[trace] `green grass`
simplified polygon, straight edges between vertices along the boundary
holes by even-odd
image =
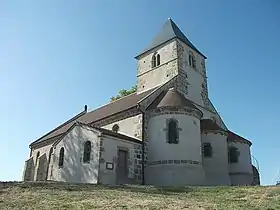
[[[259,186],[253,187],[197,187],[175,188],[159,188],[148,186],[131,186],[113,187],[97,185],[84,184],[74,185],[59,183],[28,183],[6,184],[3,187],[0,182],[0,209],[34,209],[38,210],[49,209],[141,209],[232,209],[258,209],[265,210],[280,209],[280,186],[263,187]]]

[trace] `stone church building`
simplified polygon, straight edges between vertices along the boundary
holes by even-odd
[[[136,56],[137,64],[137,92],[105,105],[93,111],[88,111],[86,105],[83,111],[30,144],[30,155],[25,164],[23,181],[57,181],[77,183],[123,184],[143,184],[161,186],[209,185],[252,185],[260,182],[253,177],[259,177],[258,172],[252,164],[250,148],[252,144],[249,140],[231,131],[224,123],[208,96],[207,74],[205,62],[206,58],[189,40],[172,20],[168,19],[148,47]]]

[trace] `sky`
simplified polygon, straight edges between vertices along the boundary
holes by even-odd
[[[145,0],[140,1],[122,0],[117,1],[101,0],[90,0],[78,1],[68,0],[28,1],[2,0],[0,4],[0,128],[1,135],[0,172],[0,180],[21,180],[24,164],[29,155],[29,144],[55,127],[82,111],[86,103],[90,111],[106,103],[122,88],[129,88],[136,83],[136,61],[134,57],[147,46],[170,16],[194,45],[208,58],[206,62],[210,98],[228,127],[232,130],[252,141],[251,154],[258,160],[262,185],[275,184],[280,178],[280,140],[278,135],[280,111],[280,86],[279,82],[280,72],[279,64],[280,46],[280,1],[276,0],[237,0],[233,1],[215,0],[210,1],[202,0],[153,1]]]

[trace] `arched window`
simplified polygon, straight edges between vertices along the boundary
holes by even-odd
[[[40,154],[40,152],[38,151],[36,156],[35,165],[36,166],[37,166]]]
[[[113,128],[112,126],[112,131],[117,132],[119,131],[119,125],[118,124],[114,124]]]
[[[63,146],[60,150],[59,155],[59,161],[58,166],[61,167],[63,166],[64,160],[64,149]]]
[[[228,152],[229,154],[228,153],[229,157],[227,158],[229,158],[229,162],[232,163],[236,163],[238,162],[240,153],[238,149],[237,148],[232,146],[233,147],[230,147]]]
[[[84,145],[84,150],[83,161],[84,163],[88,163],[90,162],[91,150],[91,143],[90,141],[86,141]]]
[[[213,150],[211,144],[209,143],[204,143],[203,147],[203,151],[204,157],[212,157]]]
[[[156,57],[157,62],[157,66],[161,65],[160,64],[160,56],[161,55],[157,54],[157,59]]]
[[[168,136],[168,143],[173,144],[178,144],[179,138],[178,128],[178,124],[176,120],[172,119],[171,118],[168,122],[168,126],[167,130]]]
[[[156,67],[156,56],[155,53],[152,57],[152,68]]]
[[[196,68],[196,61],[194,56],[192,52],[190,52],[189,55],[189,65],[194,68]]]

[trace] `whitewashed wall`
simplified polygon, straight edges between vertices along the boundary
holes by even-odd
[[[145,171],[146,179],[146,184],[159,185],[198,185],[204,184],[205,174],[202,165],[201,145],[200,122],[196,117],[180,114],[165,114],[167,115],[162,115],[151,117],[148,123],[148,165]],[[179,144],[171,144],[167,143],[166,130],[165,132],[166,124],[166,119],[175,118],[178,122],[178,127],[182,129],[179,132]],[[193,160],[201,164],[192,164]],[[152,164],[157,161],[161,163]],[[172,159],[172,163],[168,162]]]
[[[232,186],[233,185],[249,185],[252,183],[253,179],[253,174],[251,158],[251,154],[249,145],[247,144],[242,143],[238,142],[230,142],[229,141],[228,146],[232,146],[237,147],[240,153],[239,160],[237,163],[230,163],[229,165],[229,169],[231,181]]]
[[[121,120],[104,126],[101,128],[105,128],[109,130],[112,130],[112,128],[116,123],[119,127],[119,129],[118,133],[124,134],[128,136],[130,136],[134,138],[142,139],[142,114],[141,114]]]
[[[202,136],[202,143],[210,143],[212,147],[213,151],[212,157],[203,157],[203,165],[206,175],[206,184],[209,185],[230,185],[229,167],[228,160],[228,152],[227,137],[222,135],[223,134],[215,133],[206,133],[208,134],[203,133]]]
[[[127,183],[139,183],[142,181],[136,179],[138,178],[134,176],[134,164],[135,166],[134,157],[134,151],[135,147],[139,146],[140,144],[125,140],[109,136],[103,136],[102,139],[102,163],[100,163],[99,176],[100,183],[105,184],[111,184],[113,185],[118,184],[118,181],[116,173],[118,156],[118,150],[121,149],[128,151],[128,170]],[[112,163],[113,165],[113,169],[107,169],[106,167],[106,163]]]
[[[137,92],[139,93],[157,86],[162,84],[169,80],[176,75],[177,75],[178,71],[177,62],[177,57],[176,44],[175,40],[173,40],[163,45],[156,48],[150,52],[141,56],[138,61],[138,73]],[[160,56],[160,65],[156,67],[152,68],[151,61],[152,63],[152,57],[155,52],[156,52],[161,55]]]
[[[77,183],[97,183],[98,179],[99,157],[99,147],[100,142],[99,137],[100,133],[90,128],[83,126],[75,126],[55,147],[52,159],[52,180],[57,181]],[[92,146],[90,163],[83,163],[83,158],[84,144],[86,141],[90,141]],[[64,147],[64,162],[63,167],[59,168],[58,164],[59,162],[59,152],[62,147]]]

